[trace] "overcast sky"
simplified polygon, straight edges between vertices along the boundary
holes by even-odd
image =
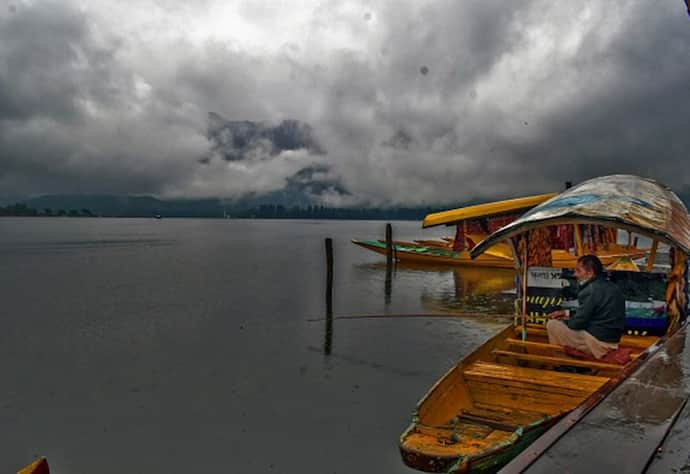
[[[657,177],[680,191],[690,187],[690,21],[683,0],[509,1],[474,0],[452,1],[392,0],[388,1],[74,0],[48,1],[0,0],[0,195],[33,195],[51,193],[153,194],[162,197],[232,197],[281,189],[289,178],[305,168],[318,167],[326,179],[340,183],[351,195],[325,194],[327,203],[417,204],[453,202],[560,190],[564,181],[620,172]],[[310,125],[322,151],[289,150],[230,161],[214,156],[208,134],[210,111],[228,120],[247,120],[276,125],[288,118]]]

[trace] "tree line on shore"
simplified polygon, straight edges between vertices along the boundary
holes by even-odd
[[[343,208],[314,205],[302,207],[267,204],[248,209],[238,210],[229,213],[231,217],[240,218],[279,219],[317,219],[378,220],[382,219],[397,220],[419,220],[429,213],[433,212],[437,209],[425,208]]]
[[[223,208],[219,206],[214,209],[177,209],[173,208],[155,209],[140,209],[136,208],[124,209],[114,213],[95,211],[86,208],[78,209],[62,209],[48,208],[38,209],[22,203],[18,203],[4,207],[0,206],[0,216],[45,217],[93,217],[97,216],[118,217],[188,217],[217,218],[289,219],[335,219],[358,220],[420,220],[427,214],[436,210],[428,207],[420,208],[348,208],[330,207],[318,205],[298,206],[286,206],[278,204],[267,204],[249,208]]]
[[[47,208],[39,210],[20,203],[4,207],[0,206],[0,216],[42,217],[95,217],[95,215],[90,209],[57,209]]]

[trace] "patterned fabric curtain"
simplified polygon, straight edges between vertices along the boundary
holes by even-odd
[[[529,231],[528,248],[528,267],[536,266],[553,267],[552,254],[552,233],[550,227],[543,227]],[[524,254],[525,239],[521,238],[518,242],[517,248],[521,259]]]

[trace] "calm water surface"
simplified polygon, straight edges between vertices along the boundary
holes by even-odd
[[[505,320],[489,317],[457,317],[456,311],[509,313],[513,278],[510,272],[398,266],[388,286],[382,257],[351,245],[350,238],[383,236],[384,222],[340,221],[296,221],[1,218],[0,223],[0,373],[0,472],[13,472],[39,455],[47,456],[54,473],[185,473],[205,471],[247,473],[412,473],[400,461],[396,444],[419,397],[455,362],[505,325]],[[369,314],[388,316],[335,320],[331,355],[324,355],[325,236],[335,238],[334,312],[337,316]],[[417,222],[394,222],[395,239],[443,236],[445,231],[421,231]],[[397,317],[415,313],[441,313],[448,317]]]

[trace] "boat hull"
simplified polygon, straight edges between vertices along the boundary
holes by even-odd
[[[514,264],[513,260],[509,258],[497,257],[484,254],[473,260],[469,257],[469,252],[455,252],[449,249],[434,248],[426,246],[417,245],[412,242],[407,245],[395,244],[395,256],[398,261],[409,263],[447,265],[460,265],[482,267],[505,268],[514,268]],[[368,241],[352,240],[353,243],[366,249],[385,256],[387,252],[385,245],[375,241]]]
[[[515,268],[514,260],[506,256],[496,256],[485,253],[472,260],[468,251],[455,252],[449,249],[421,245],[409,242],[401,242],[394,245],[395,258],[399,261],[408,263],[483,267],[494,268]],[[640,258],[646,254],[646,250],[630,250],[629,252],[599,253],[597,255],[605,266],[612,264],[623,257]],[[564,251],[553,250],[552,266],[558,268],[574,268],[578,257],[571,255]],[[353,243],[366,249],[385,256],[387,252],[385,244],[379,241],[372,241],[352,240]]]

